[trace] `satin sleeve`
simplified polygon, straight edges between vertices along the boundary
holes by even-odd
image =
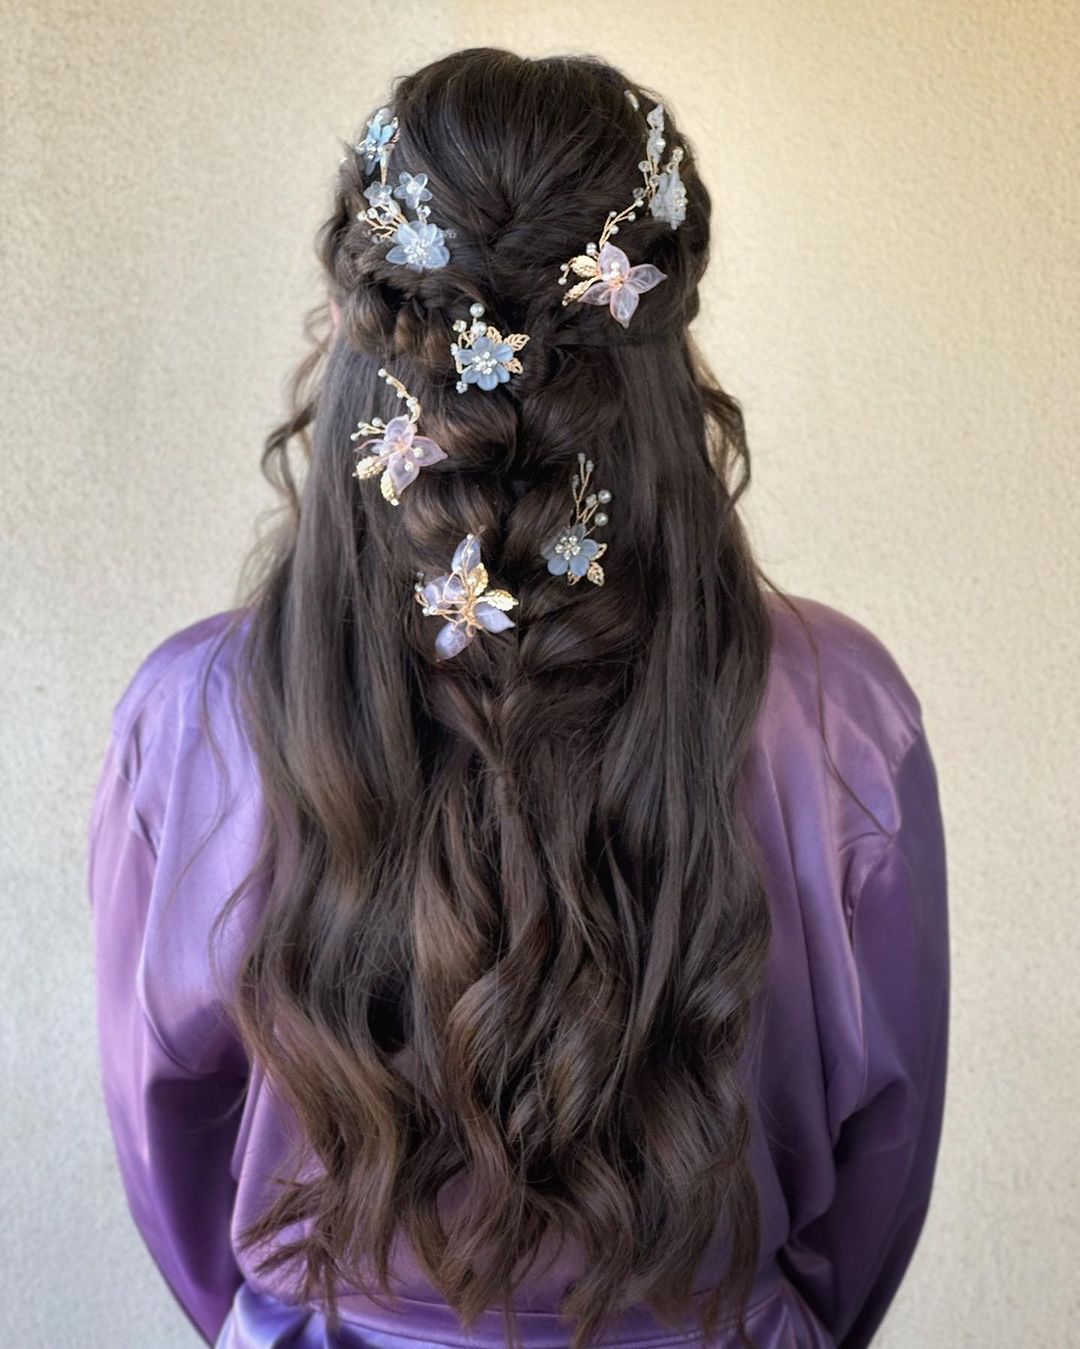
[[[88,886],[92,917],[98,1036],[104,1101],[129,1210],[145,1245],[182,1310],[209,1345],[215,1341],[242,1278],[231,1249],[230,1226],[236,1186],[231,1167],[246,1076],[237,1054],[222,1049],[227,1040],[192,1036],[181,1056],[150,1018],[140,991],[147,915],[165,900],[155,847],[135,804],[133,788],[123,774],[115,732],[106,751],[90,817],[88,848]]]
[[[928,1211],[942,1127],[947,1065],[950,965],[945,842],[935,766],[923,726],[903,754],[891,785],[900,823],[888,841],[877,841],[850,910],[849,928],[863,1056],[862,1085],[855,1108],[838,1125],[834,1154],[835,1191],[828,1209],[790,1237],[779,1256],[783,1269],[842,1349],[861,1349],[871,1343],[910,1263]]]

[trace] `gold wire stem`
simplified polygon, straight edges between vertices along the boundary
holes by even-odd
[[[398,398],[406,402],[410,422],[414,425],[418,423],[421,413],[421,405],[418,399],[411,395],[403,383],[383,367],[376,373],[389,385],[394,389]],[[386,431],[386,424],[382,418],[376,417],[368,421],[358,422],[356,431],[349,438],[355,441],[364,436],[379,436]]]
[[[367,205],[364,211],[364,218],[371,227],[372,234],[376,237],[384,239],[393,239],[400,225],[411,223],[391,195],[389,205],[392,216],[391,220],[381,220],[375,213],[375,206]],[[397,120],[395,117],[395,132],[386,145],[380,148],[379,159],[379,182],[384,187],[388,186],[388,169],[390,153],[399,140],[400,130],[396,125]]]

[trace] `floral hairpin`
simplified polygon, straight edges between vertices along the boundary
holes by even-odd
[[[390,116],[390,109],[382,106],[367,124],[365,138],[354,147],[355,151],[364,156],[364,169],[366,174],[370,174],[378,162],[384,169],[388,163],[391,144],[398,127],[397,119]]]
[[[430,207],[426,205],[432,195],[427,186],[427,174],[400,173],[398,185],[392,188],[387,181],[390,153],[397,140],[399,122],[387,108],[380,108],[368,123],[366,135],[354,148],[364,159],[365,174],[372,174],[377,164],[379,176],[363,193],[369,204],[365,210],[357,213],[357,218],[368,224],[375,237],[395,242],[386,255],[387,261],[420,271],[441,268],[449,261],[450,254],[445,242],[448,233],[429,221]],[[415,217],[414,221],[409,219],[398,204],[400,200]]]
[[[675,230],[685,221],[687,201],[685,185],[681,181],[679,166],[684,153],[681,147],[674,147],[667,163],[661,168],[660,159],[667,142],[664,137],[665,117],[663,105],[658,103],[647,115],[646,121],[650,129],[647,138],[645,159],[638,166],[646,176],[650,211],[653,217],[666,222]],[[628,89],[625,93],[635,109],[639,107],[638,98]]]
[[[393,505],[400,505],[399,494],[417,478],[420,469],[447,457],[446,453],[432,439],[415,433],[421,410],[419,401],[408,393],[404,385],[384,368],[379,368],[378,375],[397,391],[397,397],[406,401],[409,414],[396,416],[387,424],[380,418],[360,422],[350,439],[356,442],[362,436],[370,436],[356,447],[358,451],[369,450],[368,456],[359,459],[353,475],[362,481],[382,472],[380,485],[383,497]]]
[[[554,575],[564,575],[572,586],[584,576],[598,586],[604,583],[604,572],[598,561],[608,546],[590,537],[592,526],[602,526],[608,523],[608,515],[597,508],[611,500],[611,493],[607,488],[590,493],[589,486],[594,466],[582,451],[578,453],[579,470],[571,478],[575,514],[569,525],[563,526],[551,536],[542,549],[542,556],[547,559],[547,570]]]
[[[499,330],[483,322],[484,306],[478,302],[470,305],[471,327],[463,320],[454,321],[453,330],[461,336],[449,346],[457,372],[461,376],[455,387],[459,393],[465,392],[469,384],[476,384],[481,390],[488,391],[509,380],[510,376],[522,372],[522,365],[516,354],[529,340],[528,334],[509,334],[504,338]]]
[[[517,599],[504,589],[487,590],[488,573],[481,559],[479,537],[470,532],[457,545],[451,561],[451,571],[426,583],[420,571],[414,587],[416,599],[425,615],[442,617],[448,620],[436,635],[435,648],[438,656],[445,659],[459,653],[481,628],[490,632],[498,632],[516,626],[505,611],[517,605]]]
[[[645,158],[638,163],[644,182],[634,192],[632,203],[620,212],[609,211],[598,241],[587,244],[584,253],[576,255],[560,266],[559,285],[566,285],[571,271],[583,279],[572,285],[562,298],[563,306],[573,301],[596,305],[608,304],[612,317],[626,329],[638,305],[640,295],[665,280],[667,275],[651,264],[632,265],[626,253],[609,241],[624,220],[634,220],[647,203],[653,217],[665,221],[675,230],[686,218],[686,193],[678,169],[684,153],[680,146],[674,148],[666,164],[661,168],[661,156],[665,145],[663,104],[657,104],[646,117],[648,128]],[[636,110],[640,107],[638,100],[631,90],[625,90],[626,96]]]

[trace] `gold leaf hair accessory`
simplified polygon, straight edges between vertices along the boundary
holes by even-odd
[[[489,391],[508,381],[511,375],[522,373],[522,365],[516,355],[530,339],[527,334],[509,334],[504,338],[499,330],[483,321],[484,306],[478,302],[470,305],[471,326],[464,320],[457,320],[453,325],[454,332],[459,334],[458,340],[450,344],[450,351],[460,378],[455,387],[459,393],[464,393],[469,384],[474,384],[482,390]]]
[[[409,414],[395,417],[388,424],[376,417],[369,422],[361,421],[350,439],[355,442],[362,436],[370,437],[356,446],[358,452],[368,450],[368,454],[358,460],[353,475],[362,481],[381,473],[380,487],[384,498],[393,505],[400,505],[400,495],[417,477],[420,469],[447,457],[446,452],[430,438],[415,434],[421,410],[420,402],[408,393],[404,385],[383,367],[377,372],[396,392],[398,399],[405,399]]]
[[[541,550],[549,572],[554,575],[565,575],[568,583],[573,585],[584,576],[598,586],[604,583],[604,573],[598,559],[606,552],[607,544],[598,542],[590,536],[594,527],[608,524],[608,515],[598,508],[611,500],[611,492],[605,488],[592,493],[589,488],[594,465],[582,451],[578,453],[579,470],[571,479],[574,508],[572,520],[553,534]]]
[[[638,164],[643,176],[643,184],[635,189],[631,204],[619,212],[609,211],[598,241],[587,244],[584,253],[576,255],[560,266],[559,285],[566,286],[571,271],[580,278],[563,294],[562,305],[575,301],[595,305],[607,304],[613,318],[626,329],[638,305],[640,295],[665,280],[667,275],[651,264],[632,265],[626,253],[611,242],[611,237],[618,233],[620,221],[632,220],[647,204],[654,218],[666,221],[674,231],[685,220],[686,194],[678,169],[684,153],[680,147],[674,148],[666,165],[661,167],[661,156],[665,145],[663,104],[657,104],[645,118],[648,128],[645,157]],[[624,93],[635,109],[639,108],[638,98],[629,89]]]
[[[505,612],[519,603],[507,590],[488,590],[488,573],[481,559],[479,537],[470,532],[458,544],[451,561],[451,571],[425,583],[420,571],[414,587],[416,599],[425,615],[443,617],[446,621],[435,638],[435,650],[440,659],[449,658],[461,651],[481,628],[490,632],[499,632],[516,625]]]

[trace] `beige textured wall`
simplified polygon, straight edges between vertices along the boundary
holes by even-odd
[[[83,855],[86,810],[112,704],[138,659],[171,629],[228,604],[255,513],[267,503],[255,466],[316,284],[311,244],[345,137],[383,91],[388,77],[457,46],[491,43],[530,53],[596,49],[667,94],[698,147],[715,197],[718,243],[700,335],[724,382],[744,401],[756,460],[750,522],[766,567],[787,587],[843,607],[884,637],[920,691],[937,755],[949,831],[954,963],[952,1069],[937,1191],[916,1260],[879,1340],[887,1348],[1075,1344],[1077,1319],[1076,1039],[1080,1029],[1076,932],[1078,469],[1080,310],[1080,14],[1072,0],[669,0],[666,4],[363,0],[342,3],[4,2],[0,61],[2,264],[2,529],[3,809],[5,1176],[3,1344],[178,1348],[196,1343],[137,1240],[122,1201],[98,1092]]]

